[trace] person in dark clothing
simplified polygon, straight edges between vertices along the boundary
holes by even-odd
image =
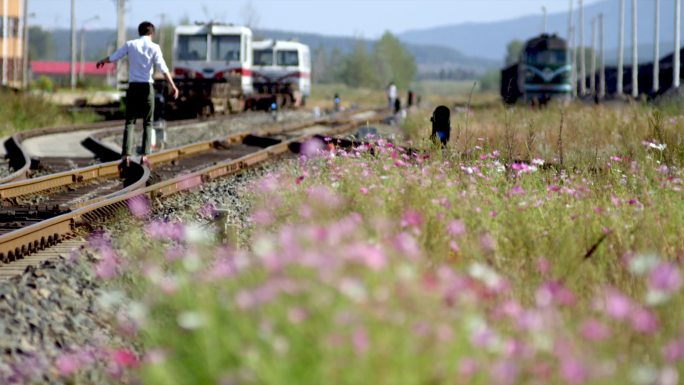
[[[122,148],[122,159],[121,168],[125,170],[130,164],[130,157],[133,150],[133,133],[136,121],[139,117],[143,119],[142,163],[147,163],[147,157],[151,151],[152,120],[154,115],[155,92],[153,86],[153,75],[155,67],[162,72],[166,80],[171,87],[174,99],[178,97],[179,93],[163,57],[160,47],[152,41],[155,33],[155,28],[152,23],[145,21],[138,26],[139,38],[127,42],[111,55],[97,62],[97,69],[108,63],[115,62],[127,56],[129,63],[129,85],[126,95],[126,103],[125,126]]]
[[[401,111],[401,101],[398,97],[394,99],[394,113],[397,114]]]
[[[431,118],[432,126],[432,131],[431,138],[434,142],[438,141],[443,145],[441,146],[446,146],[450,138],[451,127],[450,126],[450,109],[447,107],[442,105],[437,107],[434,111]]]

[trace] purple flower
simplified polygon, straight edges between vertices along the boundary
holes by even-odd
[[[459,219],[457,219],[450,222],[447,227],[447,232],[448,230],[449,235],[456,237],[465,234],[466,230],[465,225],[463,221]]]
[[[654,313],[647,309],[642,308],[638,308],[633,310],[630,317],[633,329],[638,332],[646,334],[653,334],[658,330],[659,326],[658,320]]]
[[[662,262],[655,267],[651,272],[649,276],[649,285],[652,289],[668,293],[673,293],[680,289],[682,285],[682,278],[678,266],[668,262]]]
[[[151,211],[149,201],[146,195],[138,195],[128,200],[127,203],[130,211],[136,218],[143,219],[149,216]]]
[[[615,289],[610,288],[605,292],[604,303],[604,310],[609,316],[617,320],[623,320],[628,317],[633,306],[630,299],[619,291]]]
[[[405,211],[400,222],[401,227],[420,227],[423,222],[423,218],[421,214],[414,210],[410,209]]]
[[[584,365],[578,360],[573,358],[571,358],[562,360],[560,370],[561,375],[564,380],[568,383],[574,385],[578,385],[582,384],[586,381],[588,376],[587,371]]]
[[[587,341],[594,342],[598,342],[604,340],[610,336],[610,331],[608,327],[599,321],[594,319],[588,319],[583,322],[580,328],[580,333]]]

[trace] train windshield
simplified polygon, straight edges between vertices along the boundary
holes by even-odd
[[[254,50],[254,58],[253,56],[254,65],[264,66],[268,66],[273,65],[273,51],[269,49],[265,50]]]
[[[529,64],[538,65],[562,65],[567,64],[567,54],[565,50],[544,50],[546,51],[532,52],[528,52],[527,56]]]
[[[298,51],[294,50],[282,50],[277,52],[277,65],[282,66],[298,66],[299,64]]]
[[[234,61],[240,61],[241,57],[240,53],[241,49],[241,35],[214,35],[212,38],[212,56],[213,60]]]
[[[178,35],[178,60],[199,61],[205,61],[207,58],[207,34],[202,34],[198,35]]]

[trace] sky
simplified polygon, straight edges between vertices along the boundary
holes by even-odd
[[[134,28],[141,20],[149,20],[158,25],[163,13],[167,20],[177,23],[182,17],[187,17],[192,21],[205,21],[210,20],[243,24],[249,15],[256,15],[256,28],[287,30],[333,35],[375,38],[387,30],[395,33],[450,24],[503,20],[536,13],[541,15],[541,9],[544,5],[550,13],[568,11],[569,0],[127,0],[126,25]],[[77,25],[80,29],[86,20],[99,17],[84,24],[87,29],[116,28],[116,0],[75,0]],[[29,12],[34,14],[29,21],[33,25],[39,25],[49,29],[70,27],[70,0],[29,0]],[[586,5],[600,0],[585,0]]]

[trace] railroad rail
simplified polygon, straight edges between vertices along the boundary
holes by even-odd
[[[354,119],[349,117],[286,125],[277,129],[263,130],[256,133],[243,133],[231,135],[221,140],[205,141],[155,153],[150,156],[150,168],[135,163],[132,172],[124,179],[119,179],[115,161],[38,178],[0,185],[0,197],[3,207],[0,211],[0,271],[6,267],[17,272],[17,265],[27,267],[26,257],[32,254],[31,261],[39,260],[36,253],[71,238],[77,227],[105,218],[127,207],[129,201],[142,196],[152,199],[167,196],[196,187],[208,181],[238,172],[278,156],[295,151],[299,143],[319,133],[332,136],[347,132],[370,121],[380,121],[378,114],[375,118]],[[323,125],[328,127],[322,132],[310,128]],[[32,197],[40,197],[44,203],[32,201]],[[43,253],[54,258],[54,253]]]

